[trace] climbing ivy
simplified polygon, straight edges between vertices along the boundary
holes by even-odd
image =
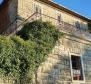
[[[5,76],[11,77],[15,77],[16,78],[15,82],[17,83],[15,84],[24,84],[28,83],[31,84],[33,74],[37,69],[42,62],[46,60],[46,58],[51,51],[52,49],[55,45],[57,40],[64,34],[60,32],[49,22],[44,22],[37,20],[39,21],[35,21],[25,24],[23,28],[14,36],[10,37],[0,36],[0,73]]]

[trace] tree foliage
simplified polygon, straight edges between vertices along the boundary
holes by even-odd
[[[55,45],[57,40],[64,34],[60,32],[50,23],[48,22],[37,21],[33,21],[33,22],[25,24],[23,28],[14,36],[9,38],[9,37],[0,36],[0,73],[4,75],[5,76],[15,77],[17,80],[16,79],[16,84],[24,84],[29,83],[31,84],[32,76],[34,72],[39,66],[46,58],[51,51],[52,49]]]

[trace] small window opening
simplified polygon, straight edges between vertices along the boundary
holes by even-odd
[[[61,15],[58,15],[57,17],[58,23],[61,23]]]
[[[77,29],[80,29],[80,24],[78,20],[75,24]]]
[[[42,10],[41,12],[41,7],[39,5],[35,5],[34,3],[34,12],[41,14]]]
[[[72,70],[73,74],[72,72],[73,76],[73,80],[79,80],[77,81],[82,80],[80,81],[84,80],[83,73],[82,65],[81,58],[81,57],[72,55],[71,58],[72,66]]]

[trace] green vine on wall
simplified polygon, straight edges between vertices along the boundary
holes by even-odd
[[[16,79],[16,84],[24,84],[28,83],[31,84],[33,74],[37,69],[42,62],[46,60],[46,58],[51,51],[52,49],[55,45],[58,40],[58,39],[64,34],[60,32],[49,22],[44,22],[37,20],[39,21],[34,21],[30,23],[25,24],[24,26],[16,35],[9,38],[9,37],[0,36],[0,71],[1,75],[7,76],[10,77],[15,77]]]

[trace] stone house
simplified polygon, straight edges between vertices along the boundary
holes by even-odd
[[[60,39],[59,40],[47,59],[44,63],[42,63],[38,69],[37,74],[37,79],[34,75],[33,82],[33,84],[91,84],[91,35],[88,30],[88,24],[91,24],[91,20],[81,15],[58,4],[51,0],[12,0],[9,2],[9,6],[11,6],[12,7],[7,10],[10,10],[8,14],[11,14],[9,15],[10,20],[8,21],[15,22],[8,28],[7,32],[11,32],[15,30],[17,27],[17,29],[23,27],[20,24],[35,20],[40,19],[44,21],[48,21],[55,25],[57,29],[58,29],[62,32],[64,32],[64,36]],[[17,25],[16,26],[16,22],[17,20]],[[16,21],[15,19],[16,17],[17,19]],[[1,24],[0,27],[1,29]],[[11,4],[13,5],[10,5]]]

